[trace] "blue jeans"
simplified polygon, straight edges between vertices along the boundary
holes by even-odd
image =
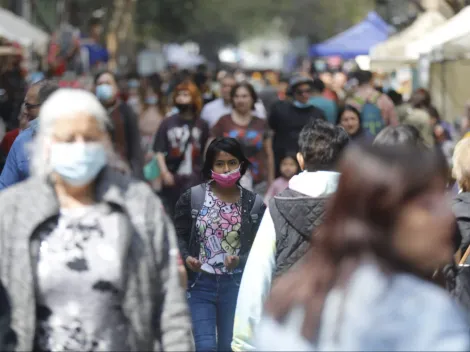
[[[188,303],[191,311],[193,329],[196,351],[231,351],[231,344],[233,333],[234,317],[241,278],[242,274],[220,275],[215,275],[203,273],[197,273],[190,279],[187,292]]]

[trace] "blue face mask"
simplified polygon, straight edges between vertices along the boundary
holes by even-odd
[[[39,120],[40,119],[36,118],[33,120],[29,121],[28,126],[30,128],[35,132],[36,132],[39,126]]]
[[[156,105],[158,102],[158,98],[155,96],[150,96],[146,98],[145,101],[147,105]]]
[[[307,102],[308,103],[304,103],[294,100],[293,102],[294,106],[299,107],[297,108],[302,108],[302,109],[311,107],[312,106],[311,104]]]
[[[110,101],[113,97],[114,94],[112,85],[106,84],[101,84],[96,87],[96,94],[97,98],[101,101]]]
[[[92,182],[107,163],[107,156],[105,148],[102,144],[93,142],[87,143],[76,143],[55,143],[51,145],[50,156],[50,163],[53,170],[67,183],[73,186],[83,186]]]

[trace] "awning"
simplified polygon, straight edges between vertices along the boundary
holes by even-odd
[[[346,59],[350,59],[362,55],[368,55],[370,48],[387,39],[392,30],[390,26],[375,12],[370,12],[364,20],[345,31],[335,36],[320,44],[313,45],[310,50],[310,55],[314,57],[318,57],[339,56]]]
[[[49,39],[49,35],[45,32],[29,23],[29,22],[7,10],[0,8],[0,36],[4,37],[11,41],[15,41],[26,47],[31,47],[43,55],[47,50],[47,46]]]
[[[393,36],[388,40],[373,47],[370,51],[371,68],[374,70],[379,70],[379,69],[387,71],[395,69],[402,64],[416,62],[416,58],[407,55],[406,49],[407,44],[416,40],[438,26],[439,26],[446,22],[446,18],[439,12],[435,11],[428,11],[420,15],[411,25],[401,32]]]
[[[412,42],[407,45],[406,50],[407,55],[417,60],[421,54],[430,54],[435,49],[439,48],[444,44],[456,39],[470,34],[470,28],[468,24],[470,21],[470,6],[467,6],[461,11],[442,25],[429,33],[420,39]]]

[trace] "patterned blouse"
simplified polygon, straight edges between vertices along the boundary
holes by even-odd
[[[121,304],[123,288],[123,279],[122,254],[119,248],[119,224],[120,215],[112,212],[105,213],[98,206],[73,209],[64,209],[56,220],[46,224],[39,233],[40,245],[39,261],[37,267],[37,322],[35,342],[35,351],[130,351],[127,340],[128,334],[128,324],[123,314]]]
[[[196,228],[198,229],[200,248],[200,254],[199,259],[202,264],[201,270],[213,274],[219,274],[236,273],[237,269],[230,273],[225,267],[224,263],[226,256],[238,256],[241,246],[240,239],[241,217],[241,199],[236,203],[228,203],[218,199],[208,183],[206,190],[205,201],[196,221]]]

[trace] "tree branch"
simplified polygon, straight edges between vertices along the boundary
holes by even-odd
[[[35,15],[40,25],[50,34],[52,33],[52,29],[47,23],[44,18],[41,14],[37,5],[37,1],[35,0],[31,0],[31,5],[33,12]]]
[[[462,10],[464,6],[460,1],[456,0],[445,0],[446,4],[450,7],[455,14],[456,14]]]

